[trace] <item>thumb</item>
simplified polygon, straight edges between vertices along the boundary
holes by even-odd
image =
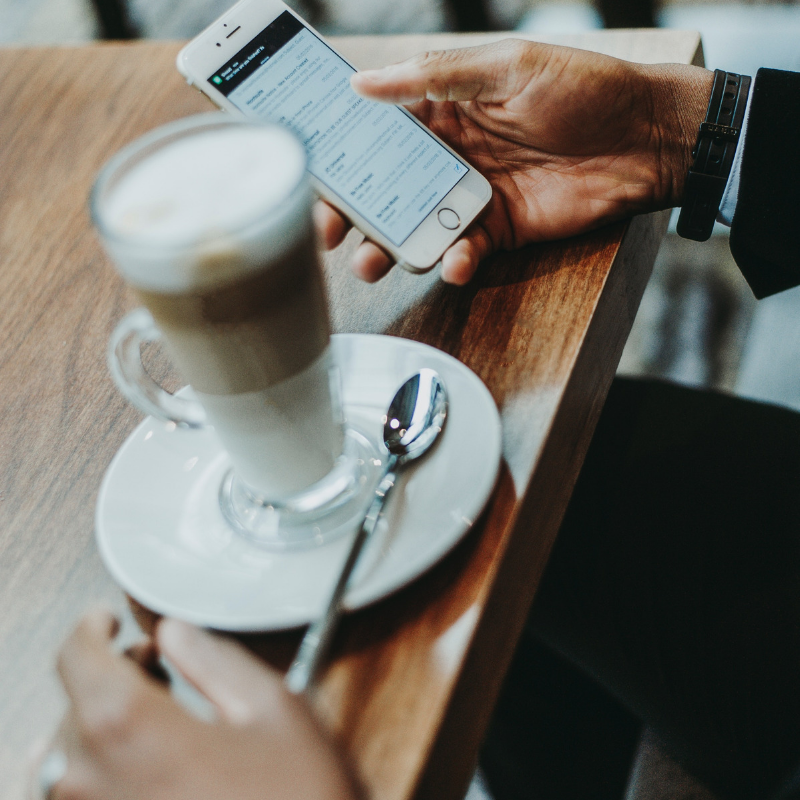
[[[434,51],[421,54],[403,62],[380,69],[360,71],[352,76],[351,83],[353,90],[368,98],[392,103],[409,104],[425,99],[436,101],[466,101],[501,102],[509,96],[509,68],[514,58],[513,54],[522,43],[516,40],[504,40],[490,45],[444,51]]]
[[[481,225],[475,225],[468,232],[444,253],[442,260],[442,267],[441,276],[444,282],[456,285],[464,285],[470,281],[477,270],[479,263],[494,251],[494,246],[489,235]]]
[[[191,684],[213,704],[224,719],[233,724],[244,725],[267,719],[273,720],[287,709],[295,701],[284,688],[279,675],[240,644],[222,636],[210,633],[176,619],[163,619],[157,630],[156,638],[160,650]]]

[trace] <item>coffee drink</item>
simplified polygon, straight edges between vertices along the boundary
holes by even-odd
[[[337,392],[329,345],[329,325],[322,277],[310,218],[310,195],[303,148],[290,133],[278,127],[221,123],[188,137],[179,136],[151,151],[144,147],[135,159],[97,191],[103,192],[96,220],[113,259],[153,317],[180,372],[192,386],[240,476],[251,487],[267,499],[294,495],[328,475],[343,447],[343,425],[331,392]]]

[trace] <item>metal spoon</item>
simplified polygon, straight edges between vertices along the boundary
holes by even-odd
[[[328,650],[342,611],[342,600],[364,544],[375,529],[385,501],[396,482],[400,469],[427,452],[440,433],[445,423],[448,405],[445,387],[436,372],[430,369],[422,369],[403,384],[394,396],[384,419],[384,443],[388,452],[381,479],[364,520],[356,536],[323,615],[310,625],[301,643],[299,650],[286,675],[285,681],[288,690],[296,694],[306,692],[313,684]]]

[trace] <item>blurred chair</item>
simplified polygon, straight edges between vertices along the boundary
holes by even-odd
[[[655,3],[651,0],[595,0],[598,10],[602,17],[605,28],[648,28],[656,26],[655,13]]]
[[[125,40],[139,38],[142,34],[133,20],[128,0],[91,0],[99,26],[100,38],[108,40]],[[492,26],[486,0],[445,0],[446,7],[459,32],[490,30]],[[325,14],[324,0],[303,0],[303,15],[315,26],[324,20]]]
[[[131,20],[128,10],[126,0],[91,0],[97,19],[101,38],[107,40],[126,40],[138,38],[139,32]]]

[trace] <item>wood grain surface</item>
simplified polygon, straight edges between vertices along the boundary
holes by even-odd
[[[492,705],[544,567],[666,225],[665,213],[618,224],[586,236],[499,256],[484,265],[475,281],[461,289],[443,285],[434,273],[419,278],[397,270],[375,287],[357,283],[346,268],[357,234],[326,260],[335,329],[342,331],[383,332],[427,342],[461,359],[486,382],[501,411],[504,428],[504,460],[498,486],[481,521],[456,551],[410,588],[345,620],[319,700],[319,709],[345,745],[372,797],[393,800],[415,796],[442,799],[462,797]],[[100,564],[93,542],[94,507],[101,478],[112,457],[141,416],[114,390],[105,367],[105,347],[112,328],[134,301],[108,264],[91,229],[86,200],[98,167],[125,143],[161,123],[209,108],[207,101],[184,84],[172,66],[178,43],[0,50],[0,408],[0,799],[22,797],[25,753],[35,738],[50,733],[65,707],[52,667],[57,646],[83,609],[99,600],[122,612],[125,601]],[[691,62],[700,54],[698,35],[663,31],[624,31],[552,39],[637,60]],[[360,67],[402,59],[420,50],[496,39],[496,35],[340,39],[341,50]],[[277,663],[289,659],[298,635],[248,637],[249,644]]]

